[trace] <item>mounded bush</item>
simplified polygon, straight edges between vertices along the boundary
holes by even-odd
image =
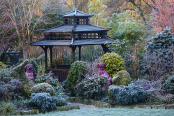
[[[104,54],[100,60],[100,62],[102,62],[106,65],[105,69],[109,74],[112,78],[115,74],[117,74],[118,71],[126,69],[125,68],[124,63],[124,59],[119,55],[115,53],[107,53],[105,54]]]
[[[147,93],[143,88],[136,86],[115,86],[111,85],[109,88],[109,94],[111,99],[115,101],[116,101],[117,104],[124,105],[128,105],[133,104],[144,101],[146,98]]]
[[[50,84],[46,83],[41,83],[39,84],[38,84],[32,87],[31,90],[32,93],[45,93],[43,92],[50,93],[52,95],[56,94],[55,93],[54,89],[53,88]]]
[[[49,93],[32,93],[31,98],[28,102],[28,104],[31,106],[38,107],[42,110],[40,111],[44,111],[42,112],[54,110],[58,107],[56,107],[56,102],[57,98],[56,97],[52,97]]]
[[[67,77],[67,90],[68,90],[70,91],[73,96],[74,94],[74,88],[76,85],[78,83],[82,81],[82,79],[84,79],[87,72],[87,66],[86,62],[81,61],[78,61],[74,62],[71,66],[71,67]]]
[[[163,88],[168,92],[174,92],[174,76],[172,76],[168,78],[163,85]]]
[[[103,95],[108,91],[108,87],[110,82],[108,80],[107,76],[102,75],[102,76],[96,74],[91,77],[87,77],[79,83],[78,83],[74,89],[75,91],[76,96],[80,96],[82,97],[95,99],[100,98],[103,96],[104,97]]]
[[[4,100],[7,101],[18,98],[21,94],[22,95],[23,90],[22,92],[23,85],[22,82],[18,79],[11,76],[13,76],[12,73],[14,74],[13,72],[9,71],[8,71],[5,69],[1,69],[0,72],[0,100]]]
[[[122,85],[128,86],[126,85],[130,84],[131,80],[130,74],[126,71],[124,70],[122,70],[118,72],[112,79],[112,84],[119,86]]]

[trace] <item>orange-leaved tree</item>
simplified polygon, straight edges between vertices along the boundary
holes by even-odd
[[[160,32],[165,28],[167,27],[171,28],[171,31],[174,32],[174,0],[154,0],[153,4],[152,2],[153,10],[152,9],[153,17],[153,27],[155,31]]]

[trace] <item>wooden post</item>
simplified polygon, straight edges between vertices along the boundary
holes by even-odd
[[[75,52],[76,46],[72,46],[72,52],[73,62],[75,62]]]
[[[79,61],[81,61],[81,47],[83,46],[78,46],[79,48]]]
[[[101,46],[102,46],[104,54],[110,51],[109,50],[106,46],[107,45],[102,44]]]
[[[50,52],[50,67],[52,70],[52,50],[53,46],[49,46]]]
[[[43,47],[45,46],[39,46],[44,50],[45,54],[45,72],[47,69],[47,52],[48,46]]]

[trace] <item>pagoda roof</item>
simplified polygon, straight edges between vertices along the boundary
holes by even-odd
[[[40,30],[40,31],[45,33],[56,32],[73,32],[71,31],[78,32],[85,32],[100,31],[108,31],[108,29],[97,26],[90,24],[88,25],[75,25],[77,26],[69,25],[64,25],[51,28],[47,29]]]
[[[35,46],[71,46],[86,45],[101,45],[107,43],[113,43],[114,40],[111,39],[107,36],[106,38],[98,39],[93,39],[77,40],[73,40],[75,41],[69,40],[51,40],[43,39],[35,42],[31,42],[30,45]]]
[[[71,17],[75,16],[80,17],[91,17],[95,15],[91,14],[87,14],[80,11],[76,8],[75,9],[75,10],[66,14],[62,15],[59,16],[66,17]]]

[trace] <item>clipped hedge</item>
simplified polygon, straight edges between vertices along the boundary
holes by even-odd
[[[73,96],[74,94],[74,88],[76,85],[78,83],[82,81],[82,79],[84,79],[87,72],[87,66],[86,62],[81,61],[78,61],[74,62],[71,66],[71,67],[67,77],[67,90],[68,90],[70,91]]]
[[[104,54],[100,60],[100,62],[102,62],[106,65],[105,69],[109,74],[112,78],[115,74],[117,74],[118,71],[126,69],[125,68],[124,63],[124,59],[119,55],[115,53],[107,53],[105,54]]]

